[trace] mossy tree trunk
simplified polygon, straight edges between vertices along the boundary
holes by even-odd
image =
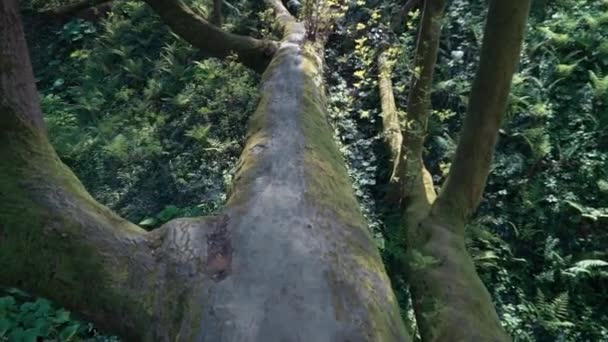
[[[479,66],[469,99],[469,105],[463,129],[449,175],[439,194],[435,194],[431,179],[422,161],[422,151],[427,118],[430,111],[430,97],[432,70],[428,67],[434,65],[439,34],[439,24],[424,24],[430,5],[439,10],[440,2],[426,1],[418,49],[422,48],[428,51],[420,65],[420,77],[414,78],[425,87],[413,85],[408,107],[408,119],[412,120],[404,136],[404,154],[402,180],[406,181],[403,188],[403,225],[407,232],[408,273],[418,326],[424,341],[509,341],[501,325],[487,290],[477,274],[472,260],[465,247],[464,231],[466,222],[478,206],[485,186],[500,125],[505,111],[512,78],[517,68],[531,0],[490,0]],[[430,35],[425,38],[425,27],[429,28]]]
[[[379,81],[385,133],[388,137],[387,146],[392,156],[393,174],[388,200],[399,204],[401,221],[390,233],[390,248],[407,249],[406,260],[391,260],[391,268],[401,268],[399,272],[408,275],[417,322],[423,341],[505,341],[509,340],[500,323],[487,290],[477,275],[474,265],[465,247],[464,232],[466,222],[476,209],[483,193],[499,129],[505,110],[512,77],[517,68],[526,23],[530,8],[530,0],[501,1],[491,0],[486,25],[480,63],[469,99],[469,106],[459,144],[447,179],[441,191],[437,195],[432,179],[423,162],[423,152],[428,118],[431,111],[431,95],[433,75],[438,52],[444,1],[426,1],[424,4],[413,67],[414,71],[405,116],[406,126],[401,128],[402,144],[399,148],[393,143],[399,139],[386,133],[396,124],[396,112],[390,79],[390,63],[385,54],[381,54],[378,63],[380,71]],[[395,156],[400,156],[395,167]]]
[[[294,20],[278,1],[268,1],[275,8],[284,33],[262,78],[260,102],[252,120],[227,206],[215,217],[176,219],[149,233],[119,217],[93,199],[69,169],[59,159],[47,139],[17,7],[17,0],[0,1],[0,200],[0,286],[16,286],[61,302],[103,328],[119,333],[129,341],[272,341],[291,340],[334,341],[408,341],[393,292],[379,255],[355,199],[341,155],[335,145],[327,119],[323,79],[323,45],[307,41],[304,24]],[[173,1],[147,1],[160,10],[172,5]],[[173,27],[178,33],[186,26],[175,22]]]

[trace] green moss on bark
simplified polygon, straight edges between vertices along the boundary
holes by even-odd
[[[118,285],[124,283],[129,276],[126,265],[113,265],[111,271],[107,266],[107,260],[102,260],[95,248],[83,235],[81,218],[55,211],[58,202],[70,207],[81,207],[92,218],[102,218],[112,223],[121,224],[119,219],[108,215],[108,210],[95,202],[68,168],[63,165],[42,133],[28,127],[11,113],[4,111],[0,115],[0,186],[0,248],[0,284],[19,287],[62,303],[69,307],[98,322],[114,322],[121,319],[113,316],[117,312],[143,312],[135,307],[134,301],[121,292]],[[131,317],[123,322],[124,327],[110,323],[106,328],[121,328],[119,333],[137,339],[133,332],[143,332],[145,314],[140,317]]]
[[[407,338],[396,301],[383,265],[353,191],[343,158],[334,139],[333,132],[327,120],[326,101],[322,84],[321,65],[318,55],[314,53],[314,47],[306,45],[301,67],[304,75],[303,80],[302,98],[298,115],[306,143],[305,160],[307,166],[308,198],[315,206],[326,211],[325,215],[331,218],[347,229],[342,232],[344,247],[338,247],[331,263],[342,264],[332,272],[337,272],[341,269],[351,270],[353,274],[328,274],[328,282],[332,290],[332,297],[337,317],[343,315],[344,310],[354,310],[349,304],[349,298],[368,296],[367,298],[359,298],[359,303],[365,303],[365,310],[367,317],[362,328],[368,332],[368,341],[402,341]],[[347,251],[346,255],[339,255],[342,251]],[[336,279],[348,279],[340,282]]]

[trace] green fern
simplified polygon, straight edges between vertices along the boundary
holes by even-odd
[[[564,274],[571,277],[576,278],[582,275],[603,274],[603,272],[597,272],[599,268],[608,267],[608,262],[603,260],[595,259],[587,259],[576,262],[572,267],[570,267],[564,271]]]
[[[596,97],[602,97],[606,94],[608,93],[608,75],[604,76],[605,77],[599,76],[592,71],[590,69],[589,73],[591,81],[591,83],[594,89]]]

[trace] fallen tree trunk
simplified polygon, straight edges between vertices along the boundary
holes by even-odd
[[[150,233],[120,218],[92,199],[74,175],[58,158],[46,137],[24,38],[15,0],[0,3],[0,203],[0,285],[20,287],[63,303],[100,326],[119,333],[129,341],[271,341],[294,340],[328,341],[408,341],[395,298],[381,260],[356,200],[343,162],[326,119],[326,106],[322,75],[323,63],[322,45],[307,42],[303,24],[284,14],[280,18],[285,34],[260,84],[261,100],[250,126],[246,143],[226,209],[214,217],[175,220]]]

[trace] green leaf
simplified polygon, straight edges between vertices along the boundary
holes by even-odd
[[[71,324],[61,330],[59,334],[59,339],[62,341],[70,341],[76,334],[80,326],[79,324]]]
[[[37,318],[33,324],[33,328],[37,330],[39,332],[40,336],[48,336],[51,331],[52,327],[51,323],[49,322],[48,317],[44,317],[42,318]]]
[[[0,313],[1,313],[15,306],[15,299],[11,296],[7,296],[5,297],[1,297],[0,300]]]
[[[35,316],[38,317],[44,317],[48,316],[50,311],[51,311],[51,305],[50,301],[43,299],[38,299],[36,302],[37,308],[35,312]]]
[[[14,325],[14,322],[5,318],[0,318],[0,337],[4,336]]]
[[[138,225],[145,227],[151,227],[156,225],[157,223],[157,219],[152,217],[148,217],[150,218],[147,218],[138,223]]]
[[[169,205],[164,208],[161,212],[157,214],[157,218],[162,222],[166,222],[177,216],[180,212],[180,208],[177,207],[173,205]]]
[[[30,328],[30,329],[25,330],[22,335],[21,340],[23,342],[37,342],[38,337],[41,336],[38,330],[34,328]]]
[[[61,309],[56,312],[55,317],[54,317],[50,319],[53,323],[59,324],[67,322],[70,320],[70,313],[66,310]]]

